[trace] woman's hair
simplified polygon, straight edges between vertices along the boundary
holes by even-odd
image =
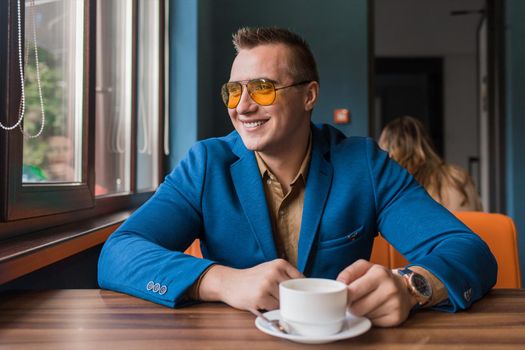
[[[389,152],[390,156],[410,172],[419,183],[435,198],[439,201],[443,203],[443,188],[446,186],[452,186],[463,196],[462,205],[466,203],[468,199],[466,188],[470,178],[457,171],[457,168],[446,164],[434,150],[429,135],[420,121],[413,117],[408,116],[404,116],[395,119],[387,124],[382,131],[379,141],[380,147]]]

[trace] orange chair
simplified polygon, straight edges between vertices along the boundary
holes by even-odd
[[[374,264],[378,264],[389,268],[393,266],[391,260],[390,248],[392,247],[380,234],[374,239],[373,248],[371,254],[370,261],[374,263]]]
[[[185,252],[187,254],[192,255],[196,257],[201,258],[203,257],[202,254],[200,247],[200,240],[196,239]]]
[[[517,244],[517,235],[514,223],[510,217],[500,214],[477,212],[454,212],[455,215],[473,231],[480,236],[489,247],[496,259],[498,264],[498,276],[495,288],[521,288],[521,277]],[[404,257],[385,241],[382,237],[378,236],[375,241],[371,261],[393,268],[399,267],[408,264]],[[381,262],[385,260],[384,256],[388,258],[389,264],[386,265]],[[389,247],[385,250],[385,242]],[[376,258],[382,255],[381,259]]]

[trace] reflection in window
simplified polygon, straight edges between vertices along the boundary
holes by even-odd
[[[132,1],[124,0],[97,0],[97,7],[96,107],[96,148],[95,159],[96,181],[95,195],[100,195],[130,192],[131,108],[132,80],[131,69],[132,47]]]
[[[138,60],[137,64],[138,70],[137,80],[138,88],[137,92],[138,96],[137,107],[138,118],[137,133],[137,190],[148,190],[155,189],[158,185],[158,169],[159,149],[158,145],[160,94],[159,87],[160,37],[160,15],[159,0],[139,1],[138,30]]]
[[[81,152],[83,84],[83,66],[84,0],[55,0],[45,1],[25,0],[25,43],[24,48],[25,106],[24,131],[26,135],[38,134],[42,124],[42,113],[45,113],[45,123],[42,133],[36,138],[25,137],[23,148],[23,168],[22,181],[26,183],[37,182],[81,182]],[[37,87],[40,79],[41,90]]]

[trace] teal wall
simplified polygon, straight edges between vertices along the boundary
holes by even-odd
[[[170,153],[170,163],[169,168],[173,168],[197,139],[198,119],[198,100],[197,96],[198,78],[198,52],[197,48],[198,36],[198,12],[197,1],[189,0],[176,0],[169,3],[169,39],[170,43],[169,62],[169,76],[170,84],[169,89],[170,123],[169,127]]]
[[[525,155],[525,46],[525,0],[506,0],[506,107],[507,111],[506,122],[507,142],[506,146],[507,152],[507,203],[508,213],[514,220],[517,227],[519,238],[520,261],[522,273],[522,281],[525,281]]]
[[[176,164],[195,140],[224,135],[232,130],[227,112],[220,99],[219,91],[222,83],[228,80],[234,52],[231,42],[231,34],[243,26],[273,25],[286,27],[299,33],[309,42],[316,57],[321,78],[320,98],[313,114],[313,121],[331,123],[334,108],[349,108],[352,113],[352,123],[339,127],[348,135],[368,135],[368,65],[367,0],[331,0],[329,7],[325,1],[313,0],[268,0],[261,2],[238,0],[172,0],[170,4],[171,22],[170,27],[172,48],[170,62],[171,71],[170,112],[172,145],[171,166]],[[191,88],[185,87],[188,82]]]

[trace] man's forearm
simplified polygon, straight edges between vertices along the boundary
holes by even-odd
[[[216,264],[211,264],[208,268],[204,270],[197,280],[188,290],[186,294],[186,297],[192,300],[201,300],[200,295],[200,291],[199,293],[200,286],[204,277],[207,273],[212,267],[216,266]]]
[[[216,264],[209,267],[201,276],[195,286],[195,292],[196,300],[205,301],[223,301],[222,297],[222,293],[224,290],[223,283],[225,275],[232,269],[221,265]]]

